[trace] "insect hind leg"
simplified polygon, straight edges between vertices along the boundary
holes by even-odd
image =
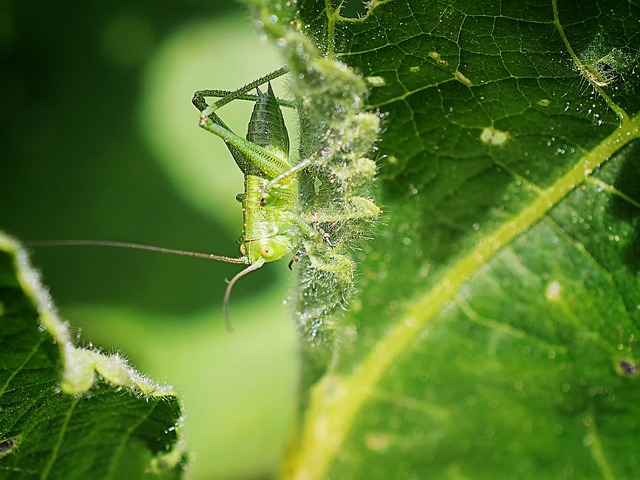
[[[205,99],[209,97],[216,98],[225,98],[231,96],[233,96],[232,100],[242,100],[254,102],[258,101],[260,95],[248,93],[242,94],[237,94],[237,91],[223,90],[211,90],[208,89],[204,90],[199,90],[195,92],[193,97],[192,102],[201,112],[209,107]],[[281,107],[293,108],[297,108],[297,102],[293,100],[278,98],[276,99]]]
[[[201,117],[207,117],[218,109],[236,99],[245,100],[256,100],[257,96],[249,94],[250,91],[264,84],[289,72],[288,66],[285,66],[257,79],[234,91],[214,90],[202,90],[195,92],[192,102],[201,112]],[[209,106],[204,99],[206,97],[219,97],[223,97]],[[285,100],[281,103],[279,99],[280,105],[290,106],[295,104]]]

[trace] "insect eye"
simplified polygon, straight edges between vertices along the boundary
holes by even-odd
[[[266,258],[270,258],[274,253],[274,249],[268,245],[262,245],[260,251],[262,257]]]
[[[240,251],[242,255],[246,255],[246,248],[244,244],[241,244],[240,247]]]

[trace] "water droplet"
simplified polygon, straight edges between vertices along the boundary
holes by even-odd
[[[504,131],[499,130],[491,127],[485,127],[482,131],[480,137],[480,141],[486,144],[495,146],[502,145],[509,139],[509,133]]]
[[[562,286],[559,281],[555,280],[548,283],[547,287],[544,293],[544,295],[550,302],[554,302],[559,300],[562,292]]]

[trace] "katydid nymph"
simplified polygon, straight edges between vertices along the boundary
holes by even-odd
[[[317,57],[292,83],[294,95],[299,101],[281,100],[275,97],[270,82],[290,71],[285,66],[234,91],[200,90],[194,94],[192,102],[200,111],[199,126],[223,139],[244,176],[244,192],[236,197],[242,203],[243,230],[240,240],[241,257],[230,257],[121,242],[93,241],[31,242],[31,245],[94,245],[141,249],[247,265],[228,282],[223,302],[226,328],[230,331],[229,304],[232,288],[239,279],[269,263],[291,255],[290,267],[294,261],[300,260],[297,278],[299,287],[295,298],[298,323],[313,344],[319,344],[332,332],[336,313],[346,306],[354,292],[355,262],[350,253],[368,236],[381,211],[368,192],[377,171],[375,161],[368,157],[379,132],[380,115],[362,110],[367,88],[363,78],[341,63]],[[255,101],[246,139],[234,133],[217,114],[217,110],[235,100]],[[290,161],[288,134],[281,110],[281,106],[297,108],[305,141],[300,141],[299,158],[296,162]],[[209,105],[204,98],[220,98]]]
[[[228,282],[224,298],[225,327],[230,331],[229,304],[231,291],[236,282],[245,275],[262,267],[265,263],[278,260],[289,254],[296,260],[301,235],[314,238],[319,233],[295,213],[298,197],[296,171],[288,161],[289,149],[289,138],[280,105],[295,107],[295,102],[276,99],[269,81],[288,73],[287,67],[283,67],[234,91],[214,90],[200,90],[194,94],[192,102],[201,112],[199,125],[223,139],[244,176],[244,192],[236,197],[242,203],[243,219],[243,229],[240,248],[242,256],[233,257],[186,251],[127,242],[88,240],[75,240],[27,242],[27,246],[55,246],[76,245],[101,246],[138,249],[185,256],[191,256],[229,263],[249,265]],[[255,102],[246,137],[242,138],[229,129],[215,111],[234,100],[249,100]],[[208,106],[205,97],[222,97],[217,101]],[[267,84],[266,93],[261,92],[259,86]],[[247,93],[254,89],[258,92],[254,95]]]
[[[192,103],[201,111],[200,126],[223,139],[244,176],[244,192],[237,197],[242,204],[243,218],[243,233],[241,239],[241,261],[248,266],[229,281],[224,298],[224,306],[226,325],[230,329],[228,309],[231,290],[236,282],[245,275],[262,267],[265,263],[278,260],[290,254],[296,258],[301,236],[314,237],[320,233],[296,213],[298,194],[296,170],[289,162],[289,140],[280,105],[294,106],[292,102],[280,101],[274,95],[270,81],[286,73],[288,68],[283,67],[233,92],[214,90],[202,90],[195,93]],[[214,111],[236,99],[256,100],[245,139],[232,132]],[[206,104],[205,97],[223,97],[210,105]],[[267,93],[261,92],[258,87],[267,83]],[[255,88],[257,92],[256,97],[247,93]]]

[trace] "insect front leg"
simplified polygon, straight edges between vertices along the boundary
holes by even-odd
[[[330,241],[329,235],[322,229],[310,223],[300,215],[293,212],[282,212],[282,218],[299,229],[300,233],[304,236],[310,239],[315,239],[320,238],[327,242],[330,247],[334,248]]]

